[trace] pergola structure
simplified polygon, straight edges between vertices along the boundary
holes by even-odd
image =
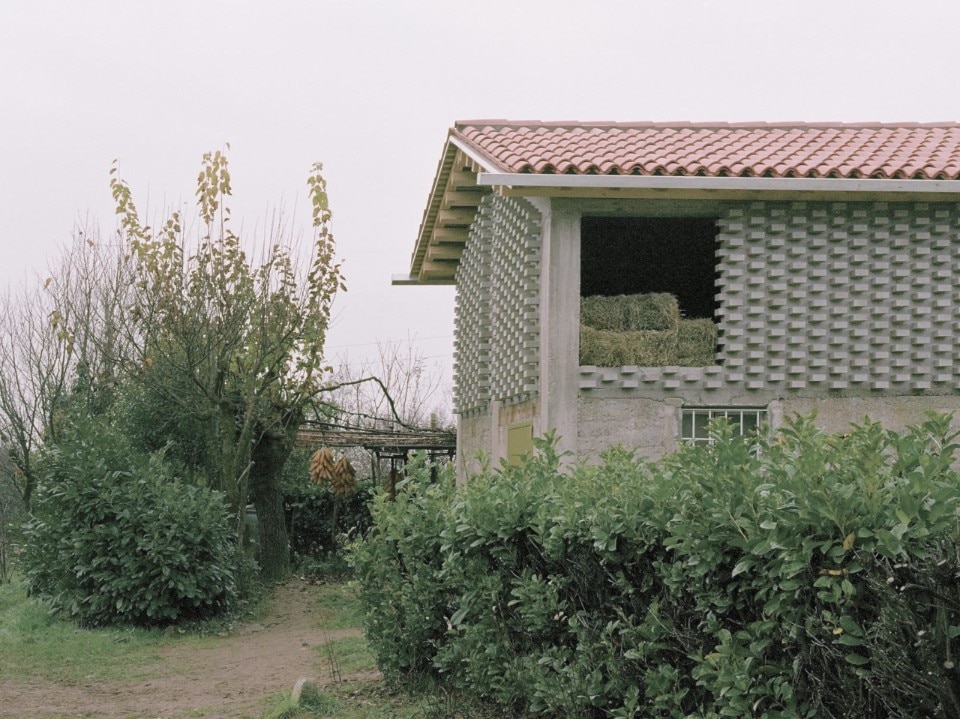
[[[295,446],[310,450],[326,447],[333,448],[362,448],[372,453],[372,472],[374,481],[380,483],[379,468],[381,460],[389,460],[391,469],[386,484],[392,493],[392,486],[413,452],[426,452],[431,460],[442,458],[453,459],[456,448],[456,433],[451,431],[417,429],[393,431],[389,430],[334,426],[325,424],[318,424],[299,429]],[[437,463],[431,462],[431,473],[435,475]]]

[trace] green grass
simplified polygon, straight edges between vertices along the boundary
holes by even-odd
[[[374,672],[377,668],[375,660],[364,637],[352,637],[332,640],[315,648],[323,663],[328,666],[332,679],[336,680],[342,675],[363,672]]]
[[[158,660],[156,650],[170,641],[161,631],[130,628],[83,629],[71,622],[53,616],[45,605],[26,596],[26,587],[17,576],[9,582],[0,586],[0,651],[0,675],[7,679],[26,679],[39,676],[52,681],[70,683],[89,679],[106,680],[135,677]]]
[[[313,588],[316,604],[317,617],[320,623],[328,630],[336,630],[363,627],[363,614],[357,598],[357,587],[351,582],[334,582],[317,585]]]
[[[280,694],[272,698],[269,709],[262,715],[264,719],[441,719],[424,712],[423,704],[410,696],[391,693],[378,684],[364,683],[344,683],[322,689],[313,695],[304,695],[299,706],[292,705],[289,693]]]

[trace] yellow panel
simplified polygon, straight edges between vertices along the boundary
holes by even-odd
[[[533,434],[531,422],[523,422],[510,425],[507,430],[507,460],[509,464],[514,465],[519,464],[523,455],[528,455],[532,453],[533,449]]]

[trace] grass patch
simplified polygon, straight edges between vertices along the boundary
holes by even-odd
[[[274,696],[263,715],[263,719],[358,719],[442,719],[425,713],[422,703],[413,697],[388,690],[378,683],[364,682],[344,682],[309,694],[305,693],[298,706],[291,701],[289,692],[283,692]]]
[[[329,667],[335,679],[340,675],[364,672],[372,672],[377,670],[376,662],[364,637],[349,637],[329,641],[315,648]]]
[[[336,630],[352,628],[362,628],[363,622],[363,613],[359,603],[356,585],[350,582],[340,583],[332,582],[318,585],[313,588],[316,605],[317,619],[327,630]]]
[[[89,679],[112,680],[139,676],[137,671],[157,661],[156,649],[170,641],[160,630],[128,628],[82,629],[72,622],[55,617],[45,604],[27,597],[25,584],[16,576],[0,587],[0,643],[3,647],[0,657],[0,675],[7,679],[24,679],[39,676],[52,681],[71,683]]]
[[[263,715],[263,719],[305,719],[313,717],[333,717],[350,716],[342,714],[342,705],[335,697],[325,691],[305,689],[299,703],[293,703],[289,692],[284,692],[273,699]]]

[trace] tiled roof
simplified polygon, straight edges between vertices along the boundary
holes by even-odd
[[[960,123],[919,124],[915,123],[815,124],[567,123],[522,122],[483,120],[457,123],[451,133],[488,161],[491,171],[512,173],[595,175],[642,175],[728,177],[917,179],[928,180],[960,180]]]

